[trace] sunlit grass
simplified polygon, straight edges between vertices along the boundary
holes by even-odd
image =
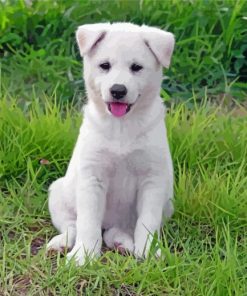
[[[45,99],[34,101],[24,111],[14,99],[0,101],[0,189],[0,229],[1,233],[0,260],[1,291],[7,295],[74,295],[82,293],[92,295],[136,295],[231,295],[246,295],[247,291],[247,230],[247,140],[246,117],[235,117],[219,108],[213,107],[205,101],[201,106],[197,105],[190,111],[185,103],[172,106],[166,119],[170,144],[175,168],[175,216],[164,225],[162,239],[160,243],[163,259],[159,260],[151,257],[144,261],[138,261],[131,257],[124,257],[112,252],[106,252],[101,259],[90,265],[80,268],[65,265],[65,259],[58,254],[50,258],[45,256],[44,245],[56,232],[51,223],[47,208],[47,189],[52,180],[63,175],[71,155],[81,121],[81,114],[72,107],[58,104],[55,97]],[[40,164],[40,159],[47,160],[46,164]]]

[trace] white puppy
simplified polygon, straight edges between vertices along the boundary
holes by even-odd
[[[81,25],[80,26],[76,33],[77,40],[81,54],[84,58],[84,76],[88,98],[88,102],[84,109],[84,121],[67,171],[65,176],[55,181],[49,188],[49,208],[53,223],[60,233],[49,242],[47,248],[59,250],[66,246],[73,249],[67,255],[68,259],[74,257],[78,265],[82,265],[87,255],[93,257],[100,254],[102,243],[102,229],[104,230],[103,239],[108,247],[113,248],[126,249],[138,256],[146,256],[149,250],[153,234],[160,231],[164,215],[169,218],[173,212],[172,198],[173,194],[173,170],[164,121],[165,110],[161,99],[159,95],[162,78],[162,66],[169,67],[174,45],[174,38],[171,33],[146,26],[139,26],[128,23]]]

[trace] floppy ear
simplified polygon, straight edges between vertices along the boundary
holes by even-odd
[[[169,68],[170,63],[171,61],[171,57],[174,49],[175,41],[174,35],[172,33],[155,28],[153,28],[146,26],[142,26],[143,31],[142,32],[142,33],[145,43],[149,48],[154,55],[158,62],[164,66],[164,67]]]
[[[99,42],[103,39],[110,24],[106,23],[104,24],[97,24],[85,25],[79,26],[76,32],[76,38],[78,46],[79,46],[80,54],[82,57],[95,47],[98,43]]]

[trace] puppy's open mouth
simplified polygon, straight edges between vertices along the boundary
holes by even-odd
[[[128,113],[130,110],[132,105],[131,104],[115,102],[109,102],[111,103],[107,103],[108,109],[115,117],[121,117]]]

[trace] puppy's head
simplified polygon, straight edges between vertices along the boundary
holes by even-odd
[[[148,106],[151,102],[159,93],[162,76],[162,66],[168,68],[170,63],[174,45],[174,38],[171,33],[147,26],[139,26],[128,23],[118,23],[112,24],[106,23],[102,24],[83,25],[79,27],[76,33],[77,43],[78,43],[81,56],[84,57],[84,77],[89,99],[93,100],[99,110],[104,113],[108,113],[116,117],[120,117],[124,116],[133,109],[140,107],[142,105]]]

